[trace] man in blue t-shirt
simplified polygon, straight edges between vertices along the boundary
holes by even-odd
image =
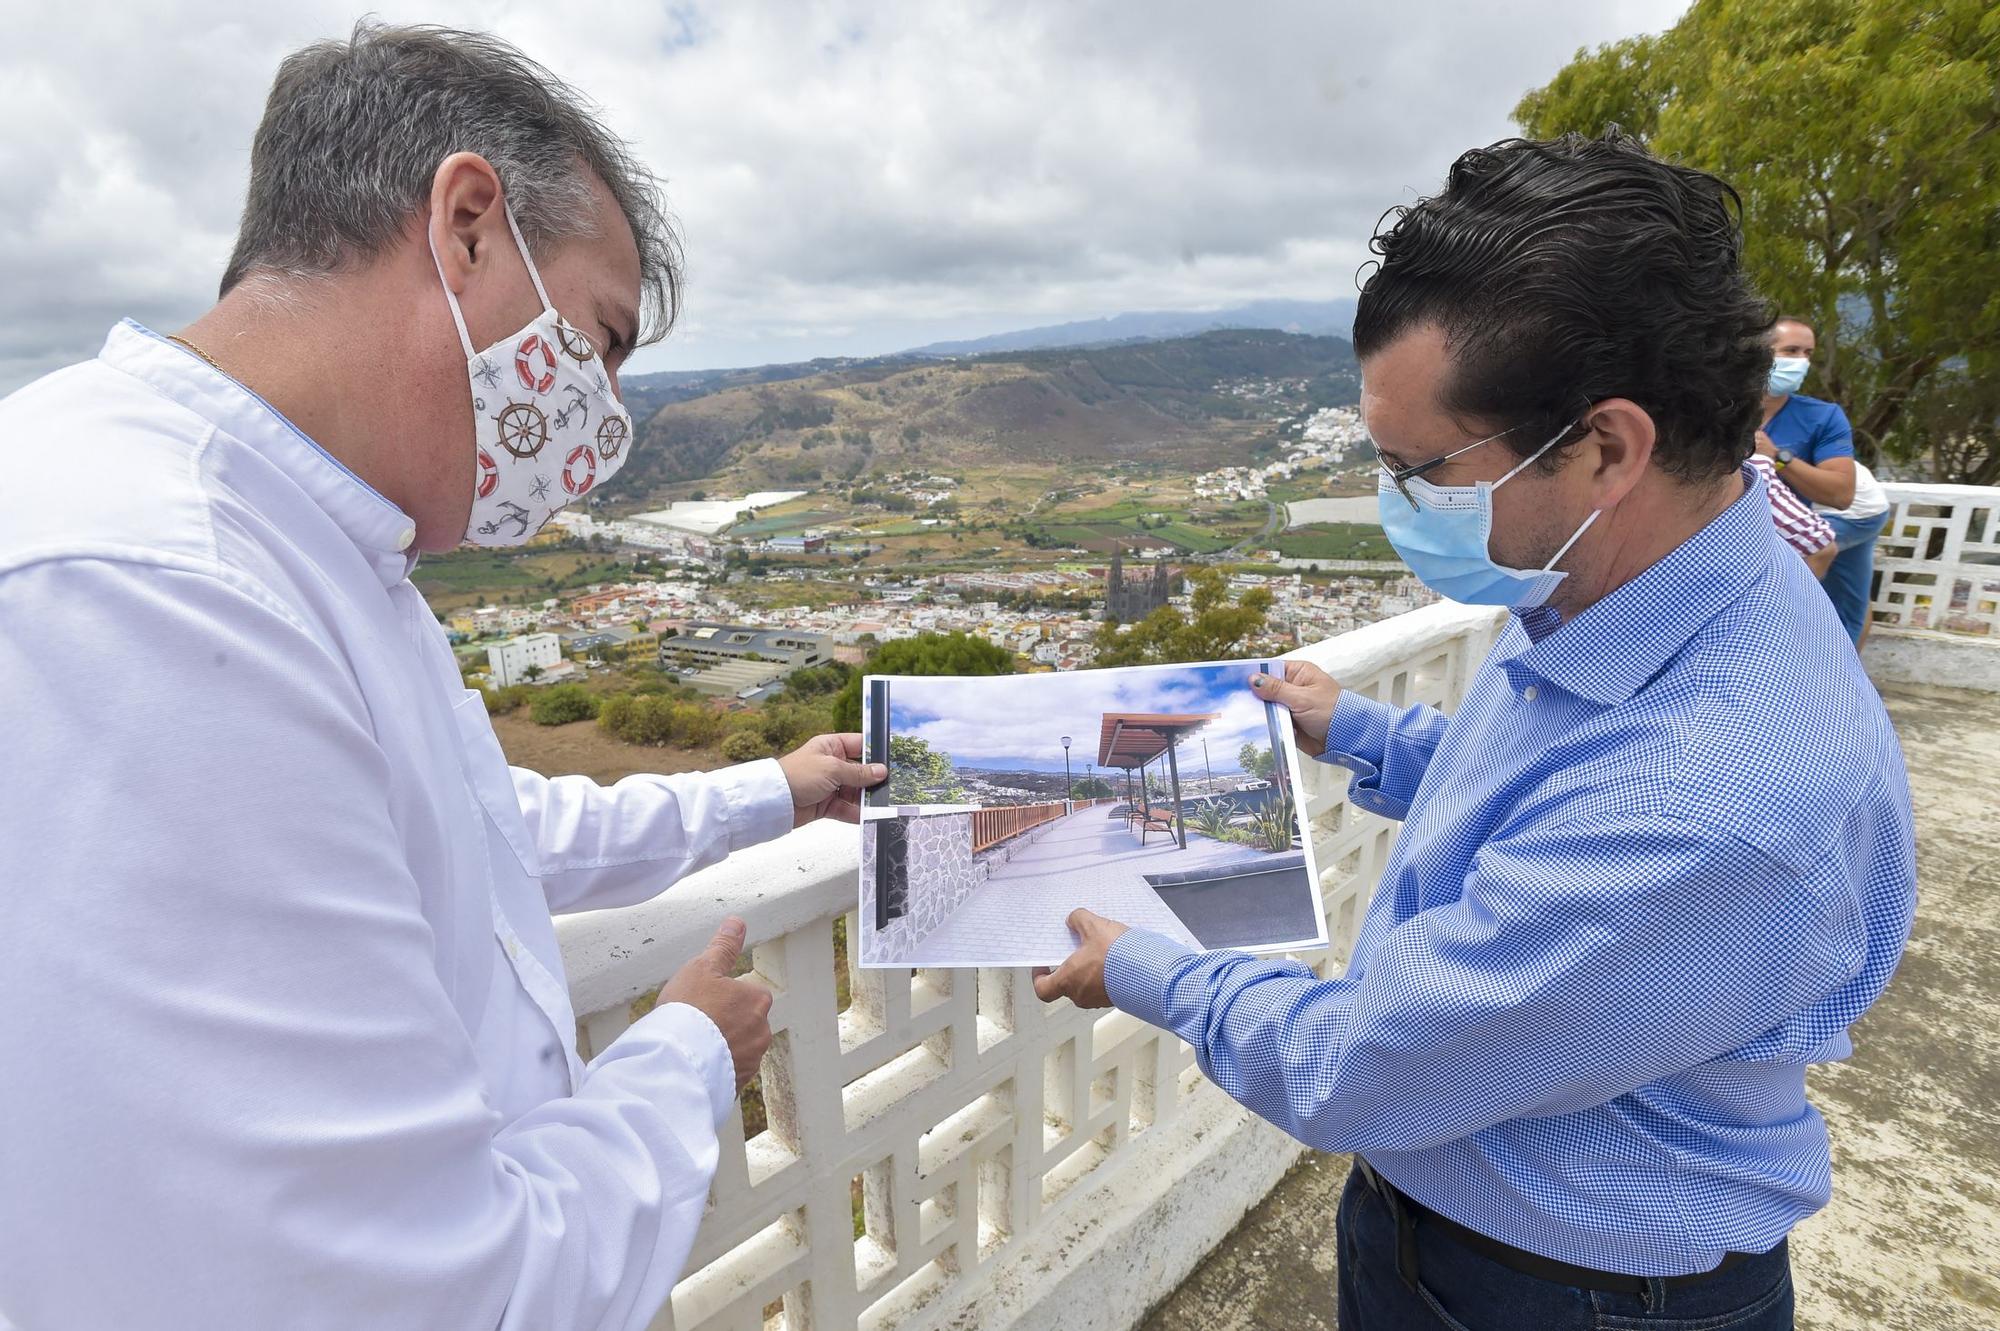
[[[1839,553],[1821,580],[1850,637],[1858,645],[1866,627],[1872,586],[1874,541],[1890,516],[1872,479],[1865,481],[1855,459],[1851,426],[1838,404],[1798,394],[1817,343],[1813,329],[1799,317],[1782,315],[1773,329],[1774,360],[1763,400],[1763,424],[1756,434],[1756,451],[1771,459],[1778,475],[1796,495],[1815,504],[1834,530]],[[1869,503],[1857,504],[1857,488],[1869,491]]]
[[[1782,315],[1773,329],[1773,366],[1763,400],[1763,424],[1756,436],[1756,451],[1772,459],[1782,479],[1803,499],[1837,511],[1853,504],[1856,479],[1852,428],[1839,405],[1800,394],[1816,345],[1814,330],[1800,318]]]

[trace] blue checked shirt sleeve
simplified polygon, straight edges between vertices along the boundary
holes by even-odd
[[[1349,796],[1356,805],[1383,816],[1400,819],[1405,815],[1448,721],[1438,709],[1422,704],[1401,710],[1351,691],[1343,689],[1335,703],[1321,760],[1344,767],[1354,773]]]
[[[1384,934],[1359,979],[1319,979],[1299,962],[1227,952],[1195,953],[1146,930],[1121,935],[1106,957],[1106,986],[1115,1005],[1188,1040],[1204,1073],[1234,1098],[1312,1147],[1327,1151],[1418,1150],[1450,1142],[1509,1120],[1577,1112],[1736,1050],[1803,1061],[1838,1030],[1789,1030],[1784,1047],[1765,1048],[1773,1031],[1859,974],[1866,954],[1857,883],[1838,865],[1824,882],[1810,881],[1739,840],[1689,822],[1656,815],[1525,834],[1491,843],[1481,852],[1460,901],[1419,913]]]

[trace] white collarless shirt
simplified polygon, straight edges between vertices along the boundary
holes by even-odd
[[[678,1278],[700,1219],[734,1082],[729,1051],[706,1016],[682,1004],[659,1007],[583,1066],[550,913],[635,903],[730,851],[789,831],[793,801],[772,760],[703,775],[629,778],[612,787],[510,769],[432,614],[409,582],[411,522],[248,390],[131,322],[113,330],[97,359],[50,375],[0,402],[0,726],[10,790],[0,802],[0,1327],[40,1328],[536,1328],[643,1328]]]

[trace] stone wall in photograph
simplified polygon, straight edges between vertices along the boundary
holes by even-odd
[[[968,812],[947,814],[903,816],[896,820],[907,826],[909,842],[909,889],[905,913],[874,934],[864,959],[885,962],[907,953],[945,919],[985,878],[985,868],[971,852],[971,816]],[[865,931],[872,930],[875,907],[875,837],[871,819],[870,835],[863,838],[861,911]]]

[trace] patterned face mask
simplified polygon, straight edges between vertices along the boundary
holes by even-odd
[[[520,545],[532,538],[556,512],[609,479],[623,465],[631,435],[632,420],[612,391],[607,374],[587,336],[561,318],[552,305],[510,208],[505,206],[508,223],[543,309],[523,330],[475,353],[459,305],[447,283],[444,291],[467,358],[475,428],[474,498],[464,541],[490,547]],[[432,254],[443,284],[443,272],[433,243]]]

